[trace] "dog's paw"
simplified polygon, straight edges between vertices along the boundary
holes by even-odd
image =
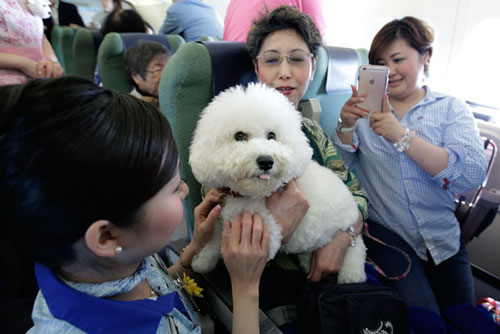
[[[339,272],[338,277],[338,284],[349,283],[360,283],[366,281],[365,265],[366,257],[366,247],[360,234],[356,239],[356,243],[355,247],[348,247],[344,260],[344,262]]]
[[[362,271],[358,270],[352,271],[340,271],[337,278],[337,282],[338,284],[357,283],[362,283],[366,282],[366,274],[364,270],[364,268]]]

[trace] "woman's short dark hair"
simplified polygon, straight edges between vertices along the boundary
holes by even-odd
[[[83,78],[65,77],[59,79],[45,80],[34,80],[23,85],[0,87],[1,104],[0,109],[0,220],[21,233],[15,233],[34,260],[56,269],[74,259],[72,245],[83,236],[90,225],[97,220],[105,219],[122,228],[131,227],[142,217],[144,204],[172,179],[177,168],[178,154],[168,121],[154,106],[129,95],[101,88]]]
[[[297,32],[303,39],[312,54],[316,57],[318,50],[322,43],[322,37],[312,18],[307,14],[292,6],[282,5],[267,13],[261,14],[260,18],[255,20],[247,36],[246,48],[251,58],[255,59],[258,55],[262,46],[263,42],[268,35],[276,31],[286,29],[291,29]]]
[[[126,52],[124,56],[125,70],[129,78],[130,83],[137,87],[134,80],[132,79],[132,75],[136,74],[140,75],[144,80],[146,76],[146,70],[148,65],[151,61],[157,57],[164,57],[168,59],[170,56],[170,51],[163,44],[156,42],[150,42],[142,41],[137,44],[129,48]]]
[[[414,17],[407,16],[400,19],[395,19],[383,26],[375,36],[372,42],[368,56],[370,64],[377,64],[380,59],[382,54],[390,45],[390,44],[399,39],[404,40],[422,56],[428,53],[430,58],[432,55],[432,44],[434,40],[434,34],[432,28],[425,23],[424,21]],[[425,64],[424,69],[425,74],[428,75],[428,66]]]
[[[110,32],[124,33],[131,32],[135,32],[146,33],[146,22],[142,18],[135,10],[129,9],[124,10],[124,9],[119,8],[114,10],[107,16],[101,31],[103,36]]]

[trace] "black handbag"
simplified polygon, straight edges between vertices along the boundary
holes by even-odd
[[[299,305],[297,329],[299,333],[303,333],[368,334],[405,334],[410,332],[407,310],[403,301],[391,288],[364,283],[336,284],[336,277],[332,275],[320,282],[307,282]]]

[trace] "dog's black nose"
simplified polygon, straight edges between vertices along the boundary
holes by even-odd
[[[260,169],[266,171],[272,168],[274,162],[272,157],[271,156],[263,155],[262,156],[258,156],[256,160],[258,165]]]

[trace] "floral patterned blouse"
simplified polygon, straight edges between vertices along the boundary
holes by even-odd
[[[32,15],[26,4],[26,0],[0,0],[0,53],[6,53],[20,55],[36,61],[44,58],[42,50],[43,26],[42,18]],[[23,83],[30,78],[20,70],[0,68],[0,85]]]

